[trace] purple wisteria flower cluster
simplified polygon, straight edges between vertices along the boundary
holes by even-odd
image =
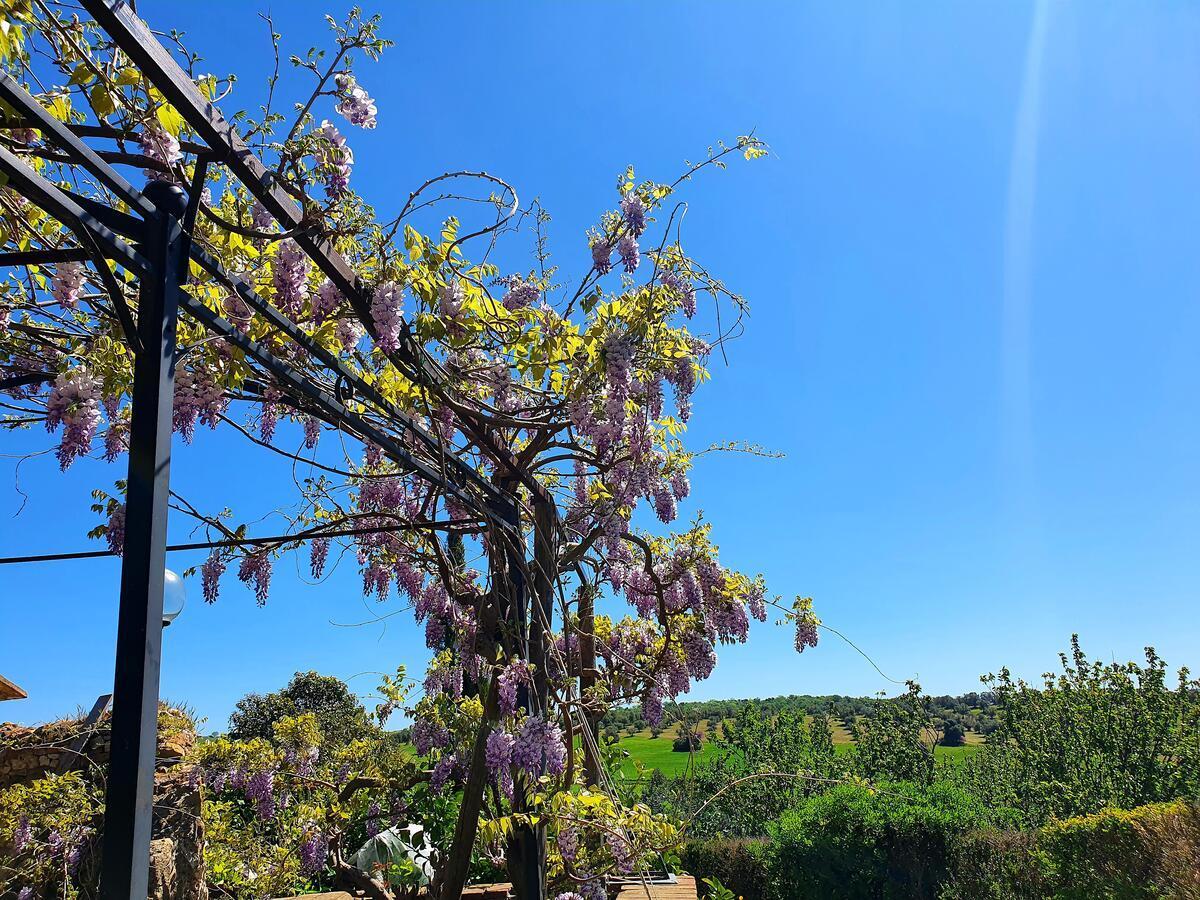
[[[51,432],[62,426],[63,434],[57,454],[61,469],[65,471],[78,457],[87,454],[101,422],[100,402],[101,394],[99,382],[84,366],[78,366],[61,374],[56,378],[46,402],[46,429]]]
[[[176,181],[172,168],[182,157],[179,141],[169,132],[156,122],[147,125],[139,137],[139,143],[142,154],[150,160],[161,165],[144,168],[144,175],[149,180]]]
[[[375,128],[377,124],[377,108],[375,103],[358,83],[352,73],[346,72],[335,75],[336,93],[339,101],[336,107],[337,112],[342,115],[353,125],[367,129]]]

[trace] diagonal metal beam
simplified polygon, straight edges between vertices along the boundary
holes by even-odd
[[[202,140],[212,148],[212,160],[224,164],[276,220],[288,230],[307,224],[302,210],[290,194],[277,184],[275,176],[244,142],[236,130],[208,100],[135,12],[121,0],[80,0],[83,7],[164,96]],[[301,230],[292,237],[349,302],[374,339],[369,300],[352,268],[327,238]],[[534,497],[551,500],[548,490],[530,474],[516,469],[512,455],[488,428],[470,419],[462,420],[462,430],[491,455],[499,469],[521,481]],[[404,328],[401,348],[388,357],[404,375],[422,386],[444,390],[443,378]]]
[[[236,130],[201,92],[146,25],[129,6],[120,0],[82,0],[82,6],[156,87],[203,141],[212,148],[214,160],[223,164],[285,229],[291,230],[305,224],[304,212],[291,195],[276,183],[275,175],[244,142]],[[369,303],[351,266],[327,238],[300,230],[293,238],[352,305],[366,324],[370,324]],[[411,346],[401,349],[400,359],[409,371],[405,374],[419,381],[436,380],[436,375],[425,358]]]
[[[86,244],[88,240],[81,235],[89,235],[97,244],[106,257],[141,275],[151,272],[150,262],[83,207],[76,199],[32,170],[19,157],[0,146],[0,171],[8,177],[9,183],[16,191],[73,231]]]
[[[30,126],[36,128],[52,139],[54,143],[77,157],[79,163],[108,186],[121,200],[147,218],[155,215],[155,209],[133,186],[65,125],[56,119],[46,110],[17,82],[8,74],[0,74],[0,99],[21,112],[28,118]]]
[[[395,407],[371,384],[347,367],[334,355],[310,337],[261,296],[243,279],[226,271],[217,260],[192,241],[189,254],[201,267],[231,287],[247,304],[328,368],[386,415],[398,422],[434,454],[443,454],[459,485],[470,484],[493,500],[496,490],[493,484],[452,453],[445,453],[444,444],[415,422],[411,415]],[[0,97],[25,115],[60,147],[78,158],[82,165],[130,206],[148,219],[155,215],[154,206],[116,170],[92,151],[78,136],[51,116],[17,83],[6,74],[0,77]],[[111,230],[136,239],[143,230],[142,223],[136,218],[112,209],[88,198],[73,197],[73,201]]]

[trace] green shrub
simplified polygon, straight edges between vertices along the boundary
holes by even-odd
[[[909,783],[881,784],[877,790],[857,785],[842,785],[806,801],[783,816],[770,831],[773,839],[768,851],[771,884],[769,896],[777,898],[936,898],[948,880],[954,847],[962,834],[1014,822],[1017,814],[1007,810],[991,811],[965,792],[944,783],[923,787]]]
[[[1044,872],[1036,862],[1037,830],[1006,830],[986,828],[966,832],[957,838],[950,849],[950,873],[940,896],[942,900],[1043,900],[1053,895]]]
[[[1039,835],[1037,855],[1040,864],[1054,887],[1054,896],[1066,900],[1109,898],[1116,900],[1150,900],[1154,898],[1200,897],[1200,807],[1180,801],[1142,806],[1131,811],[1109,809],[1096,814],[1074,818],[1044,826]]]
[[[761,900],[767,896],[769,880],[765,843],[761,841],[741,839],[715,839],[706,841],[691,841],[683,846],[680,857],[684,870],[696,876],[698,883],[707,878],[715,878],[735,895],[751,900]],[[708,896],[708,889],[701,882],[700,889],[702,896]]]

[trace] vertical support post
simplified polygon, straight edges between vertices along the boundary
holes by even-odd
[[[474,744],[455,830],[444,867],[438,872],[431,887],[431,896],[440,900],[459,900],[465,886],[488,778],[486,762],[486,741],[499,717],[498,683],[493,677],[484,696],[483,713]],[[503,549],[508,538],[493,523],[487,546],[491,591],[483,607],[478,629],[479,651],[488,662],[494,662],[497,655],[499,621],[507,612],[511,590],[507,569],[509,553]],[[497,516],[515,522],[515,508],[492,509]]]
[[[584,725],[590,733],[592,739],[583,743],[584,768],[588,786],[600,785],[600,762],[593,750],[593,745],[598,747],[599,735],[599,717],[586,706],[590,693],[596,682],[597,671],[595,657],[595,621],[594,617],[595,591],[590,583],[581,583],[578,589],[579,614],[580,684],[580,698],[584,702],[583,711]]]
[[[149,853],[152,825],[163,598],[177,314],[180,285],[187,272],[186,245],[178,219],[184,210],[184,194],[178,187],[157,181],[146,186],[145,195],[160,212],[147,226],[145,253],[154,268],[141,282],[137,326],[142,349],[134,363],[125,536],[120,589],[110,759],[107,783],[100,888],[101,900],[145,900],[148,894]]]
[[[549,719],[549,681],[547,644],[553,610],[553,590],[557,573],[553,544],[553,511],[545,500],[537,500],[534,509],[534,550],[531,593],[528,617],[527,658],[534,668],[532,689],[529,693],[527,711]],[[510,842],[509,869],[517,900],[545,900],[547,854],[545,825],[539,824],[535,826],[519,826]]]

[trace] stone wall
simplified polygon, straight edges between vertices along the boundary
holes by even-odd
[[[112,752],[107,716],[95,725],[85,730],[81,721],[61,721],[35,727],[22,726],[11,723],[0,723],[0,790],[13,784],[29,782],[60,771],[106,765]],[[177,762],[188,752],[195,739],[192,735],[176,733],[158,736],[158,768],[165,768]]]
[[[169,710],[160,720],[154,799],[154,816],[149,896],[148,900],[208,900],[203,861],[202,789],[186,765],[177,765],[193,746],[196,736],[173,725]],[[0,724],[0,790],[15,784],[30,782],[61,771],[82,770],[87,778],[98,783],[112,752],[108,716],[104,716],[93,727],[80,720],[67,720],[30,728],[10,723]],[[93,887],[99,864],[96,848],[81,864],[82,878]]]

